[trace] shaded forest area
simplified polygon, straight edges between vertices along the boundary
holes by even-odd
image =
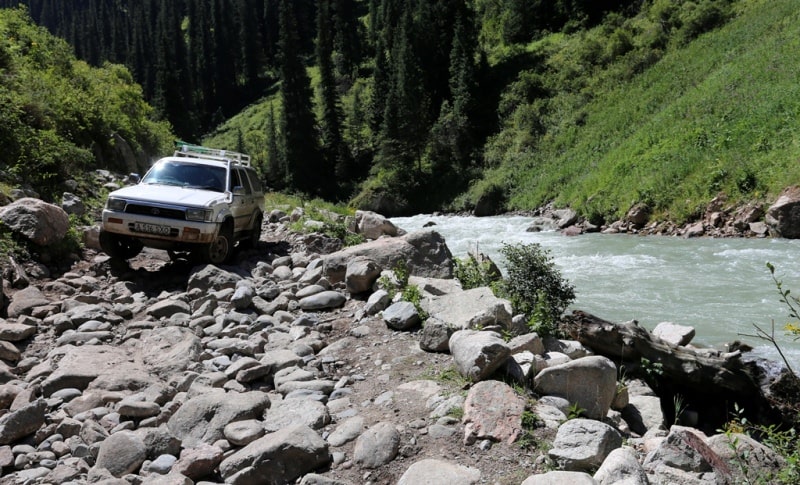
[[[593,112],[614,87],[633,81],[669,53],[690,46],[695,38],[724,24],[735,15],[734,4],[750,5],[751,0],[615,0],[603,2],[584,0],[236,0],[86,0],[80,2],[0,0],[0,7],[25,4],[34,20],[73,45],[78,57],[100,67],[108,62],[125,64],[142,87],[145,99],[155,108],[155,118],[169,120],[177,137],[251,153],[270,188],[339,201],[391,215],[445,209],[472,209],[482,205],[489,212],[531,208],[553,200],[578,208],[594,219],[613,217],[628,206],[629,191],[611,195],[625,202],[593,196],[596,187],[574,190],[567,201],[561,188],[576,178],[572,167],[596,163],[613,144]],[[578,140],[582,131],[600,133],[601,143],[593,152],[563,161],[565,136]],[[674,199],[647,192],[643,196],[661,211]]]
[[[585,26],[599,21],[607,10],[632,6],[632,1],[595,2],[575,0],[551,1],[513,1],[491,11],[479,1],[319,0],[89,0],[78,2],[1,0],[2,8],[26,4],[33,20],[73,45],[77,56],[95,66],[108,62],[126,64],[160,117],[171,122],[177,136],[196,141],[253,102],[280,93],[266,142],[270,149],[261,162],[270,186],[343,201],[361,191],[362,202],[393,214],[437,206],[465,189],[469,181],[479,176],[482,166],[480,149],[487,136],[497,129],[496,102],[504,79],[490,69],[477,43],[482,22],[493,25],[506,43],[526,42],[543,32]],[[358,185],[370,176],[374,181],[361,190]],[[311,89],[310,71],[315,77],[316,91]],[[476,9],[485,16],[476,19]]]

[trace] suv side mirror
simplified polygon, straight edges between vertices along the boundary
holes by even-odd
[[[234,196],[242,196],[246,194],[245,189],[243,186],[238,186],[234,187],[232,192]]]
[[[130,173],[127,177],[127,179],[128,183],[133,184],[137,184],[139,183],[141,179],[139,174],[137,173]]]

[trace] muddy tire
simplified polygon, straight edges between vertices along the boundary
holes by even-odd
[[[263,219],[261,215],[257,215],[253,227],[250,231],[248,237],[240,242],[241,247],[247,249],[256,248],[260,239],[262,232],[262,225]]]
[[[127,260],[139,254],[143,248],[143,244],[138,240],[128,237],[105,231],[101,231],[99,235],[99,240],[102,250],[113,259]]]
[[[226,223],[222,227],[212,242],[201,247],[199,251],[199,255],[202,260],[214,264],[225,264],[230,260],[233,253],[234,245],[233,234],[231,225]]]

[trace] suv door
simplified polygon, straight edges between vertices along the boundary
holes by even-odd
[[[260,199],[253,191],[248,177],[244,169],[231,167],[231,181],[232,191],[238,187],[242,187],[244,193],[234,194],[231,209],[235,221],[234,228],[235,232],[246,231],[252,229],[250,227],[254,212],[259,208]]]

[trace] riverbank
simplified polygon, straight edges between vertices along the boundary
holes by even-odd
[[[455,257],[463,257],[476,249],[487,254],[503,268],[505,263],[499,249],[503,243],[537,243],[549,250],[557,267],[576,288],[577,298],[573,306],[615,322],[634,320],[649,329],[664,321],[695,327],[697,331],[696,344],[722,349],[730,341],[743,340],[754,348],[755,354],[775,360],[780,359],[774,348],[766,342],[741,335],[754,333],[753,323],[767,327],[775,321],[777,338],[794,363],[800,368],[800,344],[780,330],[788,317],[765,263],[774,264],[787,289],[800,287],[800,270],[795,263],[800,241],[777,238],[692,238],[591,233],[576,237],[565,237],[557,230],[527,232],[535,217],[518,215],[485,217],[442,215],[419,215],[415,217],[390,219],[398,226],[408,231],[419,230],[426,226],[435,229],[443,235]]]

